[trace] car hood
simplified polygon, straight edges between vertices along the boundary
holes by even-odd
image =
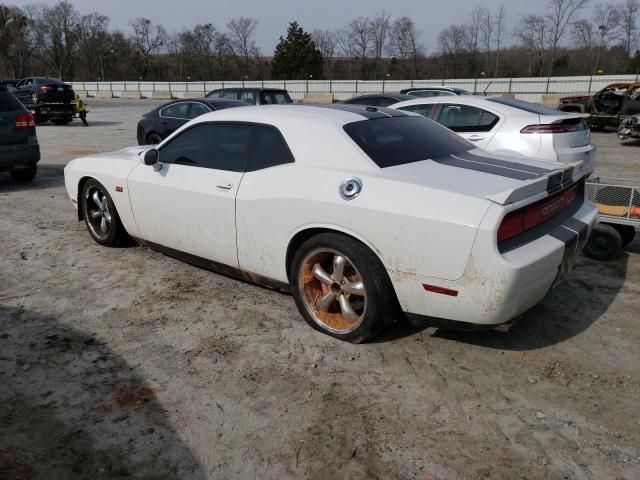
[[[505,204],[519,201],[541,193],[554,191],[570,181],[576,181],[584,175],[582,162],[563,164],[513,155],[508,156],[490,153],[479,149],[474,149],[466,152],[385,168],[384,172],[387,177],[409,183],[448,190],[488,199],[500,204]]]

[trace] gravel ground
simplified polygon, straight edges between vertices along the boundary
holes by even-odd
[[[640,479],[640,332],[640,243],[637,239],[617,261],[599,262],[583,259],[568,280],[508,333],[463,334],[398,325],[374,343],[354,347],[314,332],[300,319],[291,297],[192,267],[141,247],[114,249],[98,247],[78,221],[63,188],[63,166],[73,157],[135,145],[135,123],[157,101],[89,100],[89,126],[38,127],[43,153],[39,176],[31,186],[14,186],[6,173],[0,176],[0,479],[244,479],[248,478],[499,479]],[[638,176],[640,144],[621,146],[613,132],[594,134],[602,174]]]

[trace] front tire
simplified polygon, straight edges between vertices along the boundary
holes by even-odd
[[[122,224],[112,199],[104,186],[96,180],[90,179],[85,184],[82,190],[81,199],[84,219],[88,230],[93,239],[100,245],[109,246],[118,246],[124,243],[128,236]]]
[[[158,134],[156,133],[152,133],[147,136],[147,145],[157,145],[163,141],[162,137]]]
[[[316,330],[339,339],[353,343],[361,343],[371,339],[387,327],[393,320],[399,309],[393,288],[386,271],[379,259],[366,246],[354,239],[345,235],[330,233],[323,233],[309,239],[296,252],[292,262],[290,276],[295,302],[305,321]]]

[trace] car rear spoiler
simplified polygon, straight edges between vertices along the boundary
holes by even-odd
[[[544,197],[543,193],[550,195],[559,191],[580,180],[584,175],[584,165],[582,161],[565,164],[559,164],[558,170],[554,170],[537,178],[523,181],[520,186],[486,196],[486,198],[501,205],[505,205],[522,201],[536,197],[531,201],[536,200]]]

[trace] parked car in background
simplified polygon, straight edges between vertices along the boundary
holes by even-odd
[[[459,88],[450,87],[442,86],[434,86],[430,87],[417,87],[405,89],[401,90],[400,93],[413,96],[425,98],[441,96],[470,95],[472,94],[466,90]]]
[[[202,99],[174,100],[166,103],[154,109],[147,113],[139,120],[137,128],[137,140],[139,145],[158,144],[183,125],[192,119],[204,114],[227,108],[245,106],[249,105],[241,100],[217,98],[204,98]]]
[[[620,123],[630,116],[640,113],[640,82],[632,83],[617,83],[609,85],[593,95],[564,97],[560,99],[558,110],[570,112],[589,113],[588,123],[592,129],[602,129],[606,127],[618,127]]]
[[[636,139],[640,139],[640,112],[639,114],[633,115],[621,121],[621,122],[618,128],[618,136],[621,140],[625,140],[631,138]]]
[[[71,123],[75,112],[75,95],[71,86],[58,79],[46,77],[31,77],[20,80],[13,91],[15,95],[26,108],[29,109],[34,116],[36,123],[43,123],[50,120],[59,125]]]
[[[289,95],[287,90],[281,89],[259,88],[224,88],[211,91],[206,96],[206,98],[212,98],[235,99],[240,100],[249,104],[258,105],[283,104],[290,104],[294,102]]]
[[[596,216],[596,207],[584,198],[584,175],[577,165],[491,155],[431,120],[397,110],[352,105],[235,107],[196,118],[156,148],[138,147],[73,160],[64,168],[66,190],[93,239],[101,245],[116,245],[128,236],[141,239],[153,249],[231,276],[292,292],[300,313],[313,329],[355,343],[369,340],[403,314],[416,324],[430,324],[434,317],[449,328],[492,327],[508,322],[541,301],[575,263]]]
[[[472,142],[478,147],[492,152],[538,158],[563,163],[584,162],[585,171],[589,173],[594,170],[596,159],[596,148],[591,142],[590,130],[585,120],[587,114],[562,112],[535,104],[505,97],[482,97],[466,95],[453,97],[436,97],[421,99],[415,99],[392,105],[391,108],[417,113],[438,122]]]
[[[29,182],[35,178],[37,171],[37,164],[40,159],[40,150],[36,133],[34,117],[5,86],[0,86],[0,171],[9,172],[15,182]]]
[[[359,105],[383,107],[387,107],[393,104],[404,101],[415,99],[415,97],[397,93],[386,93],[382,94],[370,94],[357,96],[341,102],[340,103],[355,105]]]

